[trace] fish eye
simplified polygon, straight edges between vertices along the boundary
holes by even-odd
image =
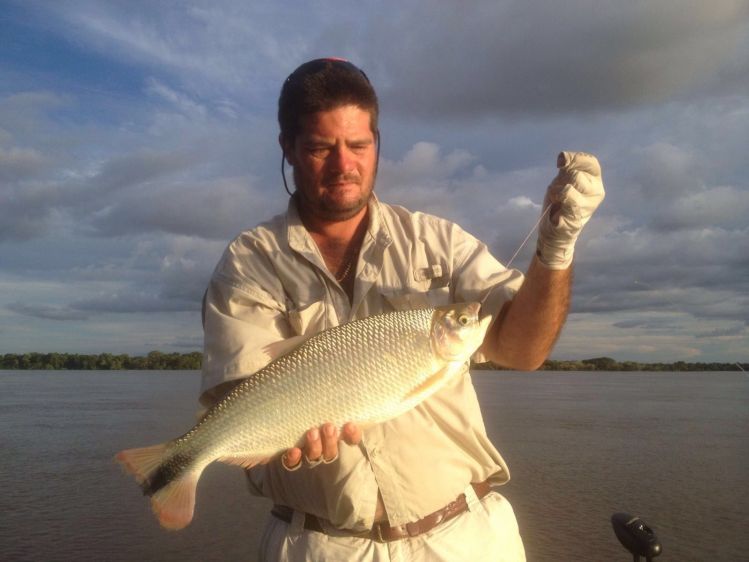
[[[469,317],[465,314],[461,314],[457,319],[459,324],[463,326],[464,326],[468,325],[469,321]]]

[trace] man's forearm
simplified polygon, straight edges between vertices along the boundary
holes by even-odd
[[[541,265],[534,256],[524,282],[513,300],[504,307],[500,316],[493,324],[483,346],[486,354],[493,362],[513,369],[524,370],[533,370],[538,368],[549,355],[565,321],[569,307],[572,278],[572,267],[562,270],[551,270]]]

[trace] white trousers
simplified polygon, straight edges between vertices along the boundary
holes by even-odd
[[[496,492],[491,492],[480,501],[470,485],[466,490],[469,510],[419,536],[386,543],[381,543],[362,538],[347,536],[334,536],[304,529],[304,515],[295,511],[291,523],[286,523],[271,515],[261,540],[259,558],[261,562],[464,562],[525,562],[525,554],[515,515],[509,501]]]

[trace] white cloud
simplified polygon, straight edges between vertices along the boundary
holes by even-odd
[[[177,91],[155,78],[151,77],[146,81],[146,92],[157,96],[165,100],[174,106],[177,110],[194,119],[204,117],[206,113],[206,108],[183,93]]]

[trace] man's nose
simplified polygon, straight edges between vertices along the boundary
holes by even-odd
[[[344,145],[336,145],[330,153],[329,160],[329,164],[331,172],[343,174],[352,171],[355,167],[352,152]]]

